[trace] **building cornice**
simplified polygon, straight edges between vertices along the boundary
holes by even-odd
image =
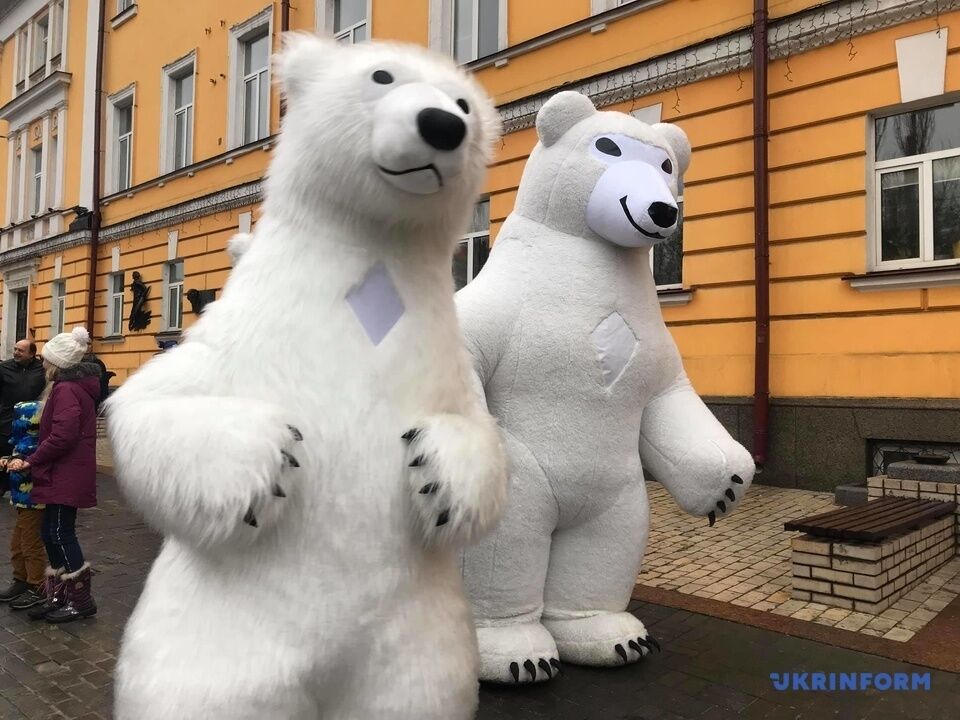
[[[62,71],[54,71],[38,83],[0,107],[0,119],[8,122],[10,127],[14,129],[22,127],[43,113],[65,105],[67,93],[72,77],[70,73]]]
[[[633,100],[647,95],[748,68],[751,64],[752,28],[747,28],[624,68],[560,86],[499,107],[505,134],[534,126],[536,114],[548,98],[560,90],[573,90],[589,96],[600,107]],[[917,19],[930,18],[960,8],[960,0],[838,0],[771,22],[768,31],[769,58],[773,60],[805,52]],[[499,54],[484,58],[485,64],[495,64]]]
[[[65,233],[6,250],[0,254],[0,268],[6,269],[10,266],[20,262],[27,261],[82,245],[89,244],[91,236],[90,230],[79,230]]]

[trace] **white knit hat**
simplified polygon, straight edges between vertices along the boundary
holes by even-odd
[[[41,357],[62,370],[74,367],[80,363],[84,355],[88,352],[90,339],[87,330],[81,326],[77,326],[69,333],[60,333],[47,342],[43,347],[41,353]]]

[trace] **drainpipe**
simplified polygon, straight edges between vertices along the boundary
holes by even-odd
[[[281,32],[287,32],[290,28],[289,24],[290,4],[290,0],[281,0]]]
[[[753,70],[754,162],[755,254],[755,298],[756,302],[755,387],[753,411],[753,456],[758,467],[762,468],[767,459],[769,412],[769,364],[770,342],[769,279],[769,225],[768,220],[769,200],[768,145],[769,126],[767,84],[767,0],[754,0],[754,11],[752,60]]]
[[[94,338],[94,316],[97,270],[97,254],[101,221],[102,132],[102,116],[103,112],[102,101],[103,63],[105,38],[104,25],[106,0],[99,0],[99,13],[96,54],[94,123],[93,156],[93,190],[91,226],[89,287],[86,320],[86,326],[91,337]]]

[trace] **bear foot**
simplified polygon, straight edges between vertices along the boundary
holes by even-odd
[[[515,625],[476,628],[481,661],[480,670],[480,680],[497,683],[524,684],[546,682],[561,673],[561,665],[558,659],[557,647],[549,632],[538,622]]]
[[[580,665],[605,667],[635,663],[655,650],[660,651],[660,646],[656,639],[649,635],[641,621],[628,612],[616,613],[603,613],[581,618],[557,620],[543,620],[544,625],[554,638],[562,661]]]

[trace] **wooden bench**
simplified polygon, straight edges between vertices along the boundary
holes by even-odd
[[[792,598],[872,613],[881,612],[951,558],[955,553],[954,518],[955,502],[886,496],[860,506],[845,508],[784,523],[785,530],[807,533],[792,540]]]
[[[931,500],[922,500],[887,496],[870,502],[865,505],[841,509],[785,523],[784,529],[790,531],[801,531],[813,536],[843,540],[877,542],[927,525],[938,518],[954,513],[956,503]]]

